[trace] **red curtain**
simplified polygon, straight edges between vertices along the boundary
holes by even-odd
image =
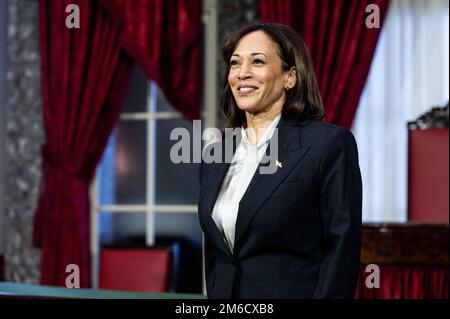
[[[43,182],[34,219],[34,244],[42,249],[41,284],[64,285],[67,274],[65,270],[68,264],[76,264],[80,267],[81,287],[90,287],[89,224],[89,208],[88,187],[111,131],[117,120],[133,62],[138,63],[152,80],[156,81],[174,107],[189,119],[199,118],[200,114],[200,102],[202,70],[200,61],[202,0],[142,0],[138,1],[116,0],[101,1],[81,0],[40,0],[40,38],[42,61],[42,80],[44,119],[47,141],[42,148],[43,162]],[[79,6],[81,28],[70,29],[66,27],[65,22],[67,16],[66,7],[72,3]]]
[[[41,248],[42,253],[41,266],[41,284],[65,286],[66,273],[67,264],[75,264],[79,266],[81,287],[90,287],[89,224],[89,208],[88,187],[107,140],[118,117],[122,99],[128,84],[132,63],[120,46],[121,31],[108,14],[101,9],[95,1],[87,0],[40,0],[40,42],[41,46],[43,106],[46,142],[42,149],[43,163],[43,178],[42,187],[34,220],[34,244]],[[65,9],[70,3],[76,3],[80,10],[80,28],[68,29],[64,23],[68,14]]]
[[[169,102],[188,119],[196,119],[200,117],[200,108],[202,81],[201,52],[202,18],[202,0],[197,0],[100,0],[101,5],[109,12],[124,31],[121,37],[121,43],[126,50],[133,58],[135,62],[141,66],[149,78],[156,82],[163,91]]]
[[[355,299],[448,299],[449,295],[449,272],[448,265],[393,265],[385,264],[379,265],[380,271],[380,283],[379,288],[367,288],[365,282],[367,274],[365,272],[365,265],[362,265],[355,295]]]
[[[370,4],[376,4],[379,9],[381,26],[388,8],[389,0],[335,0],[331,1],[297,0],[259,0],[260,21],[283,23],[293,27],[302,37],[307,45],[313,60],[319,87],[323,99],[325,110],[325,121],[337,124],[350,128],[352,124],[361,93],[366,81],[380,31],[378,28],[367,29],[365,22],[367,17],[370,13],[366,13],[366,7]]]

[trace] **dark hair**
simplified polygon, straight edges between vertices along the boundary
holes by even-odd
[[[297,82],[295,86],[286,92],[286,99],[282,111],[282,118],[287,122],[303,124],[312,119],[323,119],[324,110],[318,88],[311,58],[305,44],[299,35],[291,28],[286,25],[271,23],[258,23],[249,25],[232,34],[226,39],[222,49],[222,54],[226,67],[224,86],[224,91],[221,101],[221,107],[229,121],[228,126],[235,127],[240,127],[246,123],[245,112],[238,107],[236,103],[230,87],[228,83],[228,76],[230,69],[230,59],[239,41],[246,35],[256,31],[261,31],[268,35],[274,43],[276,43],[279,49],[279,55],[282,61],[282,67],[285,72],[293,67],[296,67]]]

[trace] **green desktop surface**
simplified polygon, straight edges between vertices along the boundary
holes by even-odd
[[[4,297],[11,298],[75,298],[98,299],[206,299],[206,296],[199,294],[169,293],[138,292],[116,291],[109,290],[68,288],[60,287],[36,285],[7,282],[0,282],[0,298]]]

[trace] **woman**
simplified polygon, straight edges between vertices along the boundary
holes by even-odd
[[[222,106],[232,128],[241,128],[241,134],[233,137],[236,143],[231,163],[202,163],[200,173],[199,219],[204,235],[206,289],[209,298],[352,298],[359,270],[362,190],[356,143],[352,134],[346,129],[322,122],[323,108],[311,61],[305,45],[298,35],[287,26],[276,24],[256,24],[247,27],[230,36],[224,45],[222,54],[226,64],[226,82]],[[261,174],[262,161],[276,143],[278,148],[275,164],[277,170],[272,174]]]

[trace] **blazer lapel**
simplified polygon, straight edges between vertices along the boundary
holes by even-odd
[[[227,254],[231,254],[230,250],[226,244],[223,236],[212,218],[212,211],[220,190],[222,182],[225,176],[230,164],[228,163],[216,163],[211,166],[209,171],[210,181],[207,186],[208,187],[207,192],[205,196],[205,214],[203,217],[205,221],[205,224],[212,239],[221,250]]]
[[[225,146],[226,142],[222,142],[222,163],[212,163],[208,165],[208,178],[207,188],[203,202],[205,206],[203,219],[211,237],[218,247],[220,247],[226,254],[231,255],[231,250],[226,244],[223,235],[212,218],[212,212],[221,188],[223,181],[230,166],[230,159],[226,160],[225,152],[226,152]],[[233,155],[234,153],[240,136],[232,136],[233,150]]]
[[[311,147],[301,147],[299,131],[299,126],[290,126],[281,119],[278,126],[278,161],[283,167],[277,167],[276,172],[272,174],[260,174],[260,167],[265,164],[260,164],[240,202],[236,224],[235,237],[235,242],[234,249],[238,246],[239,242],[250,223],[261,207],[278,186],[289,174],[292,170],[306,154]],[[266,160],[272,144],[273,138],[270,142],[266,152]],[[266,162],[263,159],[262,163]],[[275,166],[275,163],[270,164]]]

